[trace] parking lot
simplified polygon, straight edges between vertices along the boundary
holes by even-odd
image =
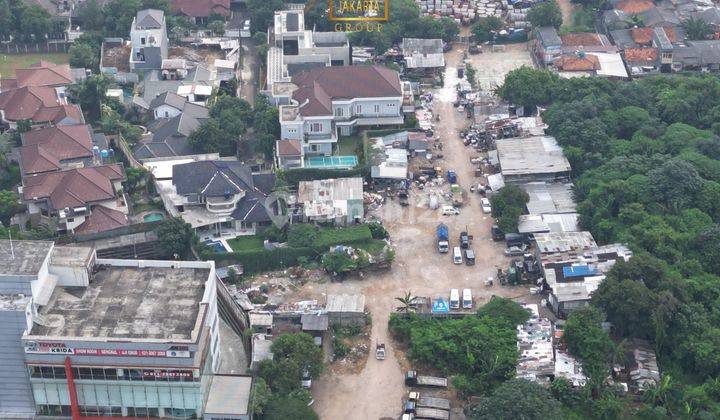
[[[396,248],[396,261],[389,271],[346,280],[341,283],[307,283],[299,293],[305,298],[314,297],[321,300],[325,294],[342,293],[363,293],[366,297],[366,306],[372,317],[371,342],[387,343],[387,357],[383,362],[370,357],[363,370],[357,374],[339,375],[324,375],[312,385],[316,410],[323,419],[368,419],[397,418],[408,389],[403,385],[404,371],[410,367],[401,349],[394,347],[387,328],[389,315],[399,305],[395,299],[410,290],[414,296],[448,297],[452,288],[472,290],[475,307],[484,304],[494,295],[517,298],[520,302],[535,301],[528,293],[528,286],[500,286],[497,281],[492,287],[486,287],[484,281],[489,276],[494,276],[499,266],[506,269],[510,259],[504,256],[504,244],[493,242],[490,233],[493,218],[482,212],[479,194],[469,194],[458,216],[441,216],[439,210],[429,210],[417,200],[419,193],[413,192],[408,207],[401,207],[397,200],[387,202],[374,214],[382,218]],[[463,145],[457,131],[470,123],[463,112],[458,112],[453,106],[457,67],[462,59],[462,51],[457,47],[446,55],[447,65],[445,76],[446,87],[436,93],[434,111],[440,115],[440,122],[435,125],[436,132],[443,140],[443,150],[445,157],[441,163],[444,169],[454,169],[458,175],[458,183],[468,190],[471,183],[481,181],[474,177],[474,168],[469,159],[477,153]],[[515,67],[532,63],[524,47],[500,53],[471,56],[480,77],[496,81],[503,78],[505,73]],[[436,227],[441,220],[448,225],[451,248],[458,245],[460,232],[467,229],[473,237],[472,247],[476,255],[475,266],[455,265],[452,261],[452,253],[438,254],[435,236]],[[464,418],[458,406],[453,418]]]

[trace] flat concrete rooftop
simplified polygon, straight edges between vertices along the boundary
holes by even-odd
[[[88,287],[57,287],[48,304],[42,310],[40,319],[33,325],[30,335],[93,338],[176,339],[190,339],[199,313],[199,305],[204,293],[204,286],[209,276],[209,269],[140,267],[98,266],[103,268],[94,275]]]
[[[503,176],[530,174],[543,174],[569,172],[571,168],[555,138],[547,136],[538,136],[536,137],[500,139],[496,141],[498,156]]]
[[[37,275],[50,250],[53,246],[53,242],[49,241],[20,241],[0,240],[0,275]]]

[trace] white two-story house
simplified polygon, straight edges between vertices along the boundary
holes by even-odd
[[[339,136],[352,135],[358,127],[396,126],[404,123],[402,110],[403,96],[399,75],[396,71],[380,66],[353,66],[351,67],[332,67],[316,68],[299,73],[292,78],[294,89],[291,95],[291,105],[280,105],[281,138],[278,142],[277,152],[289,150],[282,142],[289,141],[299,145],[300,161],[306,156],[331,155]],[[278,157],[278,163],[281,167],[283,162],[290,160],[288,156]]]
[[[130,31],[130,36],[132,48],[129,60],[131,70],[136,71],[157,70],[161,69],[163,60],[167,58],[168,54],[168,42],[164,12],[161,10],[151,9],[139,10],[136,16],[132,23]]]

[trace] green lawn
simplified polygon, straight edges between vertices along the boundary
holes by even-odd
[[[359,155],[360,150],[362,146],[363,141],[360,136],[351,136],[349,137],[341,137],[338,141],[337,145],[338,153],[336,154],[345,156],[348,155]]]
[[[363,243],[355,246],[362,249],[363,249],[372,255],[376,255],[380,254],[387,244],[385,241],[377,239],[371,239]]]
[[[52,53],[48,54],[19,54],[15,55],[7,54],[0,55],[0,76],[7,78],[15,78],[15,69],[22,68],[26,68],[33,64],[42,60],[52,62],[58,64],[66,64],[69,60],[69,55],[64,53]]]
[[[250,236],[239,236],[233,239],[227,241],[228,243],[234,251],[241,251],[262,249],[264,241],[262,237],[254,235]]]

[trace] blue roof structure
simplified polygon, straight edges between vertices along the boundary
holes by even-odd
[[[572,266],[567,266],[563,267],[563,276],[566,278],[579,277],[583,277],[593,275],[597,273],[595,268],[588,265],[574,265]]]

